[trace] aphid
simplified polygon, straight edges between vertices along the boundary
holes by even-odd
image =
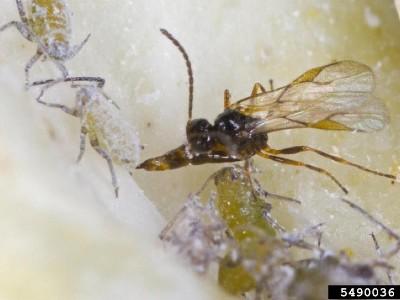
[[[28,40],[37,44],[37,49],[36,53],[25,66],[25,74],[26,86],[29,87],[29,72],[33,65],[43,56],[55,63],[55,64],[62,73],[63,77],[68,77],[68,72],[63,63],[63,62],[72,58],[78,53],[90,37],[90,33],[79,45],[71,46],[71,28],[70,17],[71,13],[68,8],[65,0],[30,0],[28,11],[25,10],[22,0],[16,0],[17,7],[20,18],[20,21],[12,21],[0,27],[0,32],[10,27],[15,26],[20,33]]]
[[[261,84],[256,83],[250,96],[231,104],[229,91],[225,90],[224,105],[224,112],[218,115],[213,125],[205,119],[192,119],[193,93],[193,78],[191,66],[187,53],[175,38],[163,28],[161,32],[176,45],[185,58],[189,77],[189,119],[186,126],[186,132],[187,142],[175,149],[168,152],[161,156],[149,159],[140,164],[137,168],[152,171],[160,171],[178,168],[189,165],[196,165],[208,163],[217,163],[241,161],[245,161],[255,155],[288,165],[307,168],[325,175],[334,181],[347,194],[347,189],[332,175],[327,171],[313,165],[279,156],[309,151],[340,163],[352,166],[370,173],[396,180],[396,176],[375,171],[311,147],[305,146],[297,146],[281,149],[273,149],[268,144],[268,133],[276,131],[297,128],[314,128],[328,130],[335,130],[365,132],[370,132],[382,129],[389,120],[384,105],[375,98],[372,94],[374,87],[374,78],[372,70],[368,66],[352,61],[340,61],[311,69],[286,86],[268,91]]]
[[[78,163],[84,155],[87,135],[91,145],[97,153],[101,155],[107,162],[111,174],[113,187],[117,198],[119,188],[114,169],[113,162],[123,166],[131,173],[132,173],[139,158],[141,148],[136,130],[123,118],[117,105],[103,92],[104,79],[96,77],[71,77],[66,79],[56,80],[49,80],[34,82],[33,86],[46,84],[36,100],[40,103],[50,107],[58,108],[69,114],[80,118],[81,125],[80,146],[80,151],[77,159]],[[71,108],[61,104],[49,103],[41,100],[45,90],[60,82],[72,82],[74,88],[77,88],[75,106]],[[75,84],[80,81],[87,82],[96,82],[96,85],[90,84]]]
[[[202,203],[199,196],[195,194],[190,196],[182,208],[178,213],[168,224],[160,234],[160,239],[167,242],[175,246],[180,254],[189,259],[191,264],[197,272],[202,273],[206,272],[211,264],[219,261],[220,257],[224,256],[228,248],[230,248],[230,242],[227,238],[226,233],[227,228],[214,206],[214,202],[212,198],[206,203]]]
[[[271,205],[265,202],[265,196],[282,200],[297,201],[293,199],[266,192],[258,186],[254,189],[253,184],[259,185],[257,181],[253,182],[246,169],[238,165],[231,167],[226,167],[214,173],[197,193],[196,201],[191,198],[161,234],[161,238],[170,242],[178,247],[179,252],[188,257],[197,270],[205,271],[211,263],[218,263],[218,279],[220,286],[232,294],[240,294],[256,289],[256,280],[244,267],[240,257],[248,257],[252,253],[252,258],[260,256],[265,257],[265,251],[276,253],[276,257],[283,257],[287,247],[281,251],[277,246],[285,244],[276,238],[277,232],[284,232],[284,230],[270,214]],[[213,180],[216,188],[215,193],[202,204],[199,197],[211,180]],[[260,241],[260,231],[263,238]]]
[[[327,284],[374,284],[382,282],[375,268],[382,268],[388,272],[391,267],[383,260],[367,260],[363,262],[353,262],[345,252],[336,254],[321,248],[320,224],[310,227],[295,234],[287,232],[270,214],[271,205],[265,202],[264,196],[272,196],[284,200],[295,200],[261,191],[259,186],[254,189],[252,181],[246,169],[237,165],[219,170],[213,174],[195,195],[191,197],[175,218],[169,223],[160,236],[163,240],[168,241],[177,247],[180,253],[188,258],[197,271],[205,272],[213,264],[218,264],[218,283],[226,291],[233,295],[254,294],[256,299],[326,299]],[[399,243],[400,237],[394,232],[360,207],[346,199],[341,200],[347,204],[382,229]],[[213,179],[216,191],[211,193],[211,197],[201,197],[207,185]],[[305,249],[305,259],[299,260],[290,248]],[[311,236],[319,237],[316,245],[305,240]]]
[[[294,263],[292,267],[292,274],[290,280],[282,286],[279,286],[280,282],[277,283],[276,289],[270,289],[273,295],[272,299],[287,299],[310,300],[317,300],[326,299],[328,292],[328,285],[374,285],[383,283],[377,275],[376,268],[379,267],[387,268],[388,266],[375,262],[365,261],[367,262],[353,262],[343,253],[339,253],[339,255],[329,254],[320,258],[314,258],[307,264],[303,264],[302,262]]]

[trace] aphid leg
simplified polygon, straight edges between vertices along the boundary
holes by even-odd
[[[282,149],[273,149],[268,147],[263,149],[263,151],[276,155],[283,154],[296,154],[302,152],[308,151],[313,152],[324,157],[335,161],[344,164],[349,165],[364,171],[367,172],[380,176],[386,177],[392,179],[396,179],[396,176],[372,170],[344,159],[340,157],[329,154],[317,149],[311,147],[305,146],[293,146],[295,147],[291,147]]]
[[[54,80],[44,86],[41,90],[39,95],[36,99],[37,102],[48,107],[56,108],[60,109],[66,113],[76,117],[80,116],[80,112],[75,107],[73,108],[68,107],[64,105],[55,103],[51,103],[43,101],[42,98],[46,90],[53,86],[59,82],[64,81],[61,79],[59,80]],[[32,84],[34,86],[36,82]]]
[[[261,194],[263,197],[267,197],[274,198],[280,200],[292,202],[299,204],[301,204],[301,201],[297,199],[277,194],[271,193],[262,188],[262,187],[259,181],[255,178],[252,179],[257,187],[258,192],[261,192]]]
[[[317,236],[321,232],[320,228],[325,224],[323,223],[318,223],[320,224],[313,225],[306,228],[298,232],[286,233],[286,234],[282,236],[282,241],[283,240],[290,246],[295,246],[301,248],[312,250],[318,249],[319,251],[319,246],[317,246],[306,241],[304,239],[310,236]]]
[[[230,106],[231,102],[230,103],[231,95],[228,89],[225,89],[224,92],[224,109],[228,108]]]
[[[219,172],[216,172],[214,173],[208,177],[201,187],[194,195],[199,195],[204,191],[207,186],[211,181],[212,180],[214,180],[219,174]]]
[[[400,235],[393,231],[392,229],[385,225],[370,214],[367,211],[356,204],[346,199],[342,198],[340,200],[347,204],[352,208],[362,214],[370,221],[375,224],[382,229],[392,238],[396,240],[396,245],[394,249],[385,254],[385,256],[389,257],[397,253],[400,249]]]
[[[168,223],[163,229],[160,233],[159,236],[160,240],[165,241],[169,241],[168,236],[168,235],[170,231],[174,225],[176,223],[181,219],[184,217],[184,213],[186,212],[188,206],[184,205],[175,216],[174,216],[172,220],[168,222]]]
[[[370,234],[372,239],[377,253],[379,257],[382,257],[383,255],[382,251],[374,233],[373,232]],[[393,284],[393,280],[392,276],[391,271],[392,270],[388,269],[386,270],[386,274],[388,278],[389,284]]]
[[[16,27],[19,32],[25,37],[26,37],[27,31],[28,30],[25,24],[22,23],[17,21],[11,21],[7,23],[0,27],[0,32],[1,32],[11,27]]]
[[[270,159],[277,162],[294,166],[297,166],[304,167],[317,172],[325,175],[332,179],[342,190],[345,194],[348,194],[348,190],[331,174],[327,171],[321,168],[308,164],[298,161],[285,158],[272,155],[269,153],[263,150],[257,152],[257,154],[265,158]]]
[[[113,100],[102,90],[100,90],[100,93],[104,96],[107,101],[108,101],[118,109],[120,109],[119,105]]]
[[[30,70],[33,66],[40,58],[43,54],[43,52],[42,51],[38,49],[34,56],[30,59],[26,65],[24,71],[25,69],[25,85],[26,89],[30,86],[29,82],[29,72]]]
[[[261,84],[257,82],[258,83],[255,83],[252,90],[251,97],[253,97],[261,93],[265,93],[266,91],[266,90]]]
[[[90,143],[94,150],[102,156],[107,162],[109,168],[110,174],[111,172],[112,183],[115,192],[116,198],[118,198],[119,190],[119,188],[113,164],[112,159],[108,153],[103,149],[101,148],[98,140],[96,136],[91,136],[90,139]]]
[[[81,125],[80,142],[80,149],[79,154],[77,158],[77,162],[78,164],[81,160],[84,154],[86,146],[86,137],[88,132],[87,128],[83,125],[82,127]]]
[[[68,71],[66,67],[59,61],[57,60],[51,59],[53,62],[55,64],[62,74],[62,79],[64,79],[68,77]]]
[[[250,184],[252,192],[254,197],[260,196],[264,198],[265,199],[269,198],[273,198],[286,201],[294,202],[300,204],[302,203],[299,200],[292,198],[271,193],[265,190],[257,179],[253,177],[252,170],[253,166],[252,165],[252,160],[247,158],[244,162],[244,168],[245,172],[244,173],[246,176]]]
[[[267,200],[268,197],[273,198],[275,198],[281,200],[293,202],[300,204],[302,203],[299,200],[292,198],[271,193],[267,191],[263,188],[258,180],[252,176],[252,162],[250,159],[246,159],[244,164],[244,168],[245,172],[244,172],[251,186],[252,192],[254,197],[260,196]]]
[[[277,231],[282,234],[286,232],[285,228],[281,225],[279,223],[271,214],[269,210],[264,210],[263,212],[263,216],[264,218],[268,223],[273,228]]]
[[[66,59],[70,59],[74,57],[74,56],[80,52],[80,51],[90,38],[91,34],[88,34],[86,38],[79,44],[75,46],[71,49],[67,55]]]
[[[19,15],[21,20],[24,24],[28,24],[28,20],[26,16],[26,12],[25,11],[24,6],[21,0],[16,0],[16,3]]]

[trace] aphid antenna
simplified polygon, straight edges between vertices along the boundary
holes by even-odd
[[[194,78],[191,63],[188,55],[185,49],[175,37],[165,29],[161,28],[160,30],[162,34],[166,36],[178,49],[181,53],[186,63],[187,70],[189,82],[189,100],[188,115],[188,119],[189,123],[192,119],[193,99],[194,82]]]

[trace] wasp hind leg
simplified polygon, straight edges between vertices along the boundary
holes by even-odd
[[[264,148],[263,151],[267,152],[267,153],[275,155],[284,154],[284,155],[289,154],[296,154],[301,152],[305,152],[307,151],[312,152],[324,157],[343,164],[351,166],[372,174],[388,178],[396,181],[396,176],[372,170],[360,165],[354,163],[337,156],[329,154],[320,150],[311,147],[305,146],[295,146],[292,147],[281,149]]]
[[[267,159],[269,159],[277,162],[294,166],[303,167],[307,168],[316,172],[323,174],[327,176],[336,183],[345,194],[348,194],[348,190],[331,174],[327,171],[321,168],[299,161],[288,159],[286,158],[273,155],[264,150],[262,150],[257,152],[258,155]]]

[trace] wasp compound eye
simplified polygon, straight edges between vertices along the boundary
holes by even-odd
[[[193,150],[200,153],[209,151],[213,144],[213,140],[211,134],[213,127],[206,119],[197,119],[192,121],[188,123],[187,131],[188,141],[192,149]]]

